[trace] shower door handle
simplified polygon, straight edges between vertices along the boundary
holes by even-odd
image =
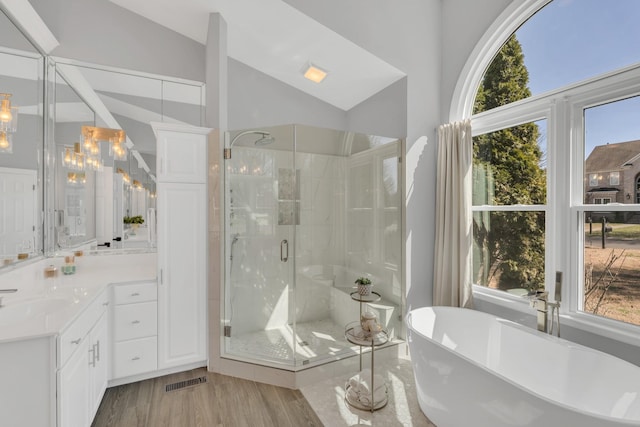
[[[281,241],[280,249],[281,261],[283,262],[287,262],[288,260],[288,241],[285,239]]]

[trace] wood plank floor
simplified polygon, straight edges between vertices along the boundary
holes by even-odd
[[[278,427],[323,426],[321,422],[300,391],[283,388],[208,372],[202,368],[107,389],[107,390],[91,427]],[[201,377],[207,376],[207,382],[168,392],[165,391],[166,385]]]

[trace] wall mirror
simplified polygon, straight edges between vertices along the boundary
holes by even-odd
[[[56,58],[56,119],[55,123],[56,159],[54,210],[55,246],[52,250],[53,254],[77,249],[102,251],[111,250],[155,250],[155,194],[156,144],[150,122],[167,122],[201,126],[204,119],[204,85],[199,82],[184,81],[118,69],[107,69]],[[82,127],[121,130],[127,135],[124,144],[126,155],[119,157],[112,152],[113,145],[108,141],[100,141],[97,152],[98,166],[90,166],[84,158],[84,170],[65,162],[66,153],[85,150],[86,135],[82,132]],[[62,111],[64,120],[58,120],[58,111]]]
[[[0,13],[0,90],[2,102],[0,109],[0,257],[1,261],[0,268],[7,267],[43,254],[43,218],[44,196],[43,188],[44,116],[43,112],[44,98],[44,58],[28,40],[13,24],[4,13]]]
[[[55,97],[54,134],[55,148],[54,152],[55,169],[54,192],[58,197],[54,198],[54,239],[57,250],[69,249],[96,240],[96,213],[94,200],[96,196],[96,182],[99,172],[90,167],[81,146],[80,131],[83,126],[93,126],[95,122],[95,113],[82,99],[59,72],[55,72]]]

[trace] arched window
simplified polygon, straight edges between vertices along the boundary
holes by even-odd
[[[640,280],[640,266],[632,265],[633,259],[640,256],[640,250],[624,244],[630,240],[640,245],[640,227],[631,224],[640,214],[640,55],[636,42],[640,37],[640,2],[633,0],[607,1],[531,0],[513,6],[508,17],[494,26],[485,46],[497,46],[493,52],[479,46],[465,68],[469,75],[462,75],[452,103],[452,118],[471,114],[474,138],[473,187],[473,214],[474,236],[473,258],[474,292],[485,297],[513,298],[544,287],[554,295],[556,272],[563,272],[563,312],[581,321],[602,325],[615,319],[619,329],[636,335],[640,345],[640,313],[634,307],[640,306],[640,293],[630,292]],[[611,229],[602,240],[600,229],[588,228],[589,220],[603,217]],[[478,82],[474,89],[464,80]],[[618,256],[623,249],[629,256]],[[614,275],[614,269],[626,274]]]
[[[640,51],[637,47],[637,42],[640,38],[640,28],[637,24],[637,20],[640,15],[640,3],[636,0],[582,0],[578,1],[557,0],[547,3],[517,29],[498,52],[484,74],[485,78],[497,70],[505,70],[504,61],[511,61],[521,61],[523,68],[518,74],[527,93],[520,97],[506,87],[502,88],[502,96],[496,98],[495,102],[486,109],[498,107],[520,99],[559,89],[616,70],[639,63],[640,59]],[[484,87],[481,83],[479,95]],[[485,110],[474,110],[475,114]]]

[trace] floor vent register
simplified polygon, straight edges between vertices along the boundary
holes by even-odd
[[[207,382],[207,377],[205,376],[192,379],[178,382],[166,385],[165,392],[169,392],[173,391],[192,386],[203,384]]]

